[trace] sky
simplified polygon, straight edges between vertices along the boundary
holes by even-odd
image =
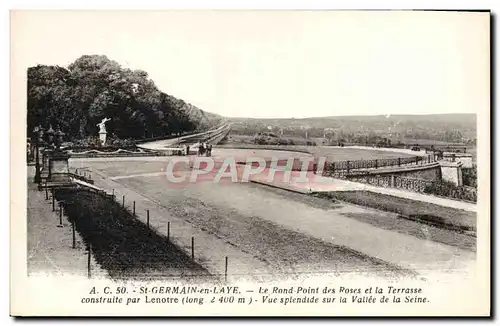
[[[19,11],[11,13],[11,56],[15,58],[17,67],[27,67],[39,64],[66,66],[84,54],[102,54],[126,67],[146,71],[161,91],[182,99],[204,110],[228,117],[293,118],[345,115],[475,113],[490,105],[489,13],[368,11],[93,11],[46,11]]]

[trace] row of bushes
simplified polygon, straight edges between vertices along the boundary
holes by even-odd
[[[68,149],[70,149],[72,153],[81,153],[93,150],[106,153],[109,152],[114,152],[121,149],[124,150],[135,152],[143,152],[143,150],[138,150],[140,149],[134,146],[114,146],[94,147],[87,147],[73,146]]]
[[[79,189],[60,189],[55,192],[56,199],[61,202],[69,221],[75,224],[75,229],[82,237],[86,244],[91,244],[93,254],[98,264],[108,271],[111,277],[115,279],[133,278],[147,275],[152,272],[165,275],[174,275],[189,271],[193,275],[208,276],[208,272],[202,267],[193,261],[176,246],[165,237],[148,228],[120,205],[111,197],[99,194],[89,190]]]
[[[429,194],[451,198],[455,199],[468,201],[473,202],[477,202],[477,192],[475,188],[461,187],[457,186],[451,182],[443,181],[441,182],[433,182],[426,184],[423,192]]]
[[[316,146],[316,142],[309,140],[304,140],[304,141],[285,138],[279,137],[273,137],[259,136],[254,138],[254,144],[261,145],[295,145]]]
[[[121,139],[114,137],[107,137],[105,146],[103,146],[98,136],[91,136],[86,138],[74,141],[70,143],[65,143],[66,147],[75,148],[85,148],[86,150],[90,149],[113,148],[118,148],[127,149],[136,147],[136,142],[131,139]]]

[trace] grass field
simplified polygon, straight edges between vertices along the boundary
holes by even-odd
[[[413,157],[414,155],[402,152],[393,152],[385,150],[354,148],[347,148],[316,146],[275,145],[238,144],[240,145],[220,145],[213,149],[214,156],[220,151],[235,148],[239,148],[241,151],[240,155],[245,155],[245,150],[248,150],[248,155],[252,155],[252,149],[272,150],[293,152],[294,151],[310,153],[311,154],[318,157],[326,157],[328,161],[362,160],[405,157]]]
[[[407,153],[383,151],[374,149],[372,150],[366,150],[350,148],[335,148],[322,146],[322,138],[310,138],[310,140],[316,142],[318,146],[304,146],[307,139],[298,137],[288,136],[282,137],[294,141],[296,145],[256,145],[254,142],[254,136],[246,135],[230,134],[227,140],[219,145],[220,147],[261,148],[268,148],[270,147],[291,150],[295,149],[309,152],[316,155],[325,155],[331,160],[337,161],[342,160],[353,160],[387,158],[407,157],[412,155]],[[456,143],[443,142],[425,139],[405,139],[406,142],[418,144],[422,146],[448,146],[457,146]],[[467,145],[461,147],[467,147],[467,152],[473,154],[473,162],[476,163],[477,156],[475,146]]]
[[[340,192],[318,193],[313,195],[320,197],[347,202],[399,214],[406,218],[417,220],[434,225],[448,228],[452,228],[463,231],[476,231],[476,213],[466,211],[408,199],[365,191],[342,191]]]
[[[382,159],[387,158],[410,157],[415,156],[406,153],[398,152],[392,152],[383,150],[371,149],[348,148],[326,147],[309,147],[308,149],[313,155],[320,156],[325,156],[330,161],[360,160]]]
[[[255,136],[247,135],[240,135],[230,134],[227,138],[223,143],[229,145],[242,145],[240,144],[246,145],[255,144]],[[289,146],[299,145],[297,146],[303,146],[307,145],[307,141],[312,142],[317,144],[321,144],[317,138],[313,138],[307,139],[305,137],[289,136],[286,135],[278,137],[283,141],[287,142],[287,146],[290,142],[294,145]],[[275,138],[270,141],[276,141],[279,139]]]

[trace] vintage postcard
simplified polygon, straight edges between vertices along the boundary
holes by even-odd
[[[444,11],[342,11],[160,10],[152,11],[11,10],[11,227],[10,314],[18,316],[490,316],[490,12]]]

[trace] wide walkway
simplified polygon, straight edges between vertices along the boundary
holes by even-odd
[[[162,140],[148,142],[137,145],[138,147],[146,149],[155,150],[164,150],[167,148],[175,148],[179,147],[179,142],[191,138],[196,139],[192,143],[198,142],[197,138],[201,136],[206,135],[212,133],[216,133],[221,131],[227,128],[227,124],[225,124],[213,130],[207,131],[189,135]]]
[[[52,211],[52,198],[49,192],[49,200],[45,199],[45,192],[38,190],[36,185],[32,182],[34,168],[28,168],[27,218],[27,243],[28,255],[27,259],[29,275],[74,276],[88,276],[88,252],[83,241],[77,231],[75,234],[75,249],[72,248],[72,226],[64,215],[62,219],[62,223],[63,227],[58,227],[60,221],[59,216],[59,206],[55,200],[55,211]],[[107,272],[101,268],[91,256],[91,277],[107,277]]]

